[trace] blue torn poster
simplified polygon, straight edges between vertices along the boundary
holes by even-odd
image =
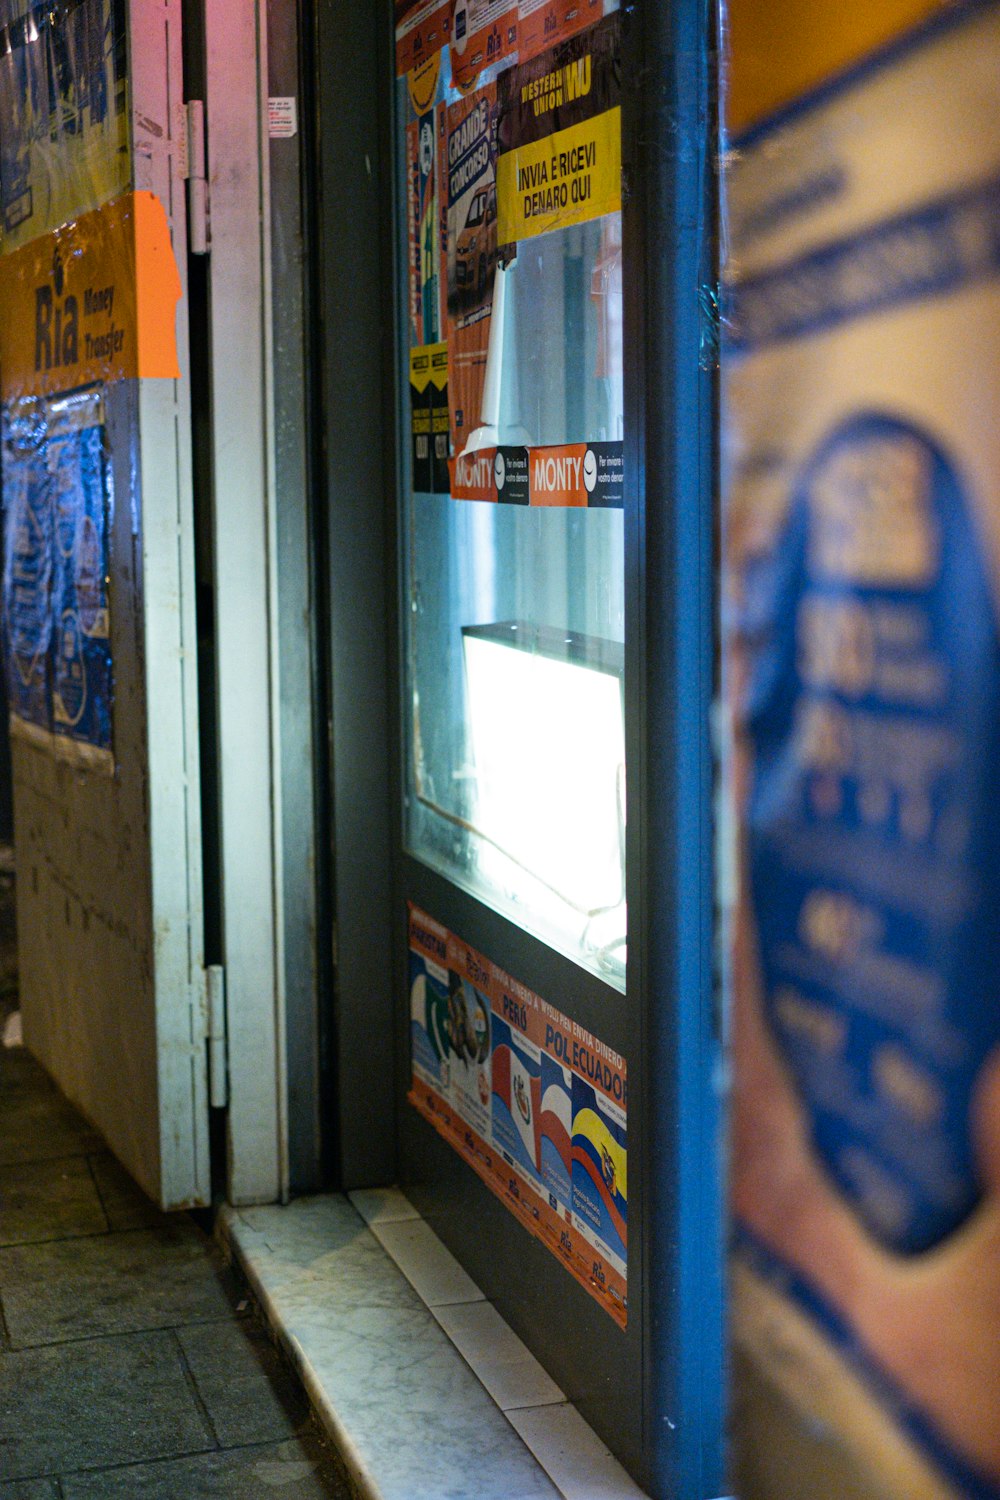
[[[111,482],[100,392],[89,390],[47,401],[23,401],[4,413],[5,590],[4,611],[8,645],[8,679],[11,713],[57,739],[112,750],[112,671],[108,590],[108,522],[111,511]]]

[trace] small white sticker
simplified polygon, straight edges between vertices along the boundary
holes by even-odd
[[[295,97],[269,97],[268,102],[268,133],[270,138],[285,138],[294,137],[297,133],[297,101]]]

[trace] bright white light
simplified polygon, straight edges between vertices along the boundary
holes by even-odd
[[[526,871],[553,889],[578,915],[568,923],[579,934],[588,913],[621,905],[623,898],[623,853],[621,832],[624,792],[624,734],[620,676],[579,661],[559,659],[492,638],[464,632],[469,716],[476,775],[475,825],[510,858],[485,845],[480,853],[480,871],[530,906],[538,903],[538,888]]]

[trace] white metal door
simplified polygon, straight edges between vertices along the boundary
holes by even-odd
[[[27,66],[39,68],[63,46],[80,63],[75,82],[50,94],[60,112],[49,137],[54,141],[71,106],[78,112],[72,136],[37,164],[39,174],[61,170],[59,150],[78,174],[67,188],[70,209],[27,245],[12,283],[12,298],[62,298],[64,370],[48,377],[46,400],[81,387],[91,394],[106,474],[105,567],[110,743],[97,750],[51,717],[54,700],[46,687],[49,721],[15,725],[14,768],[22,1002],[26,1042],[144,1188],[166,1208],[210,1201],[194,587],[193,519],[186,303],[185,153],[179,0],[131,4],[127,52],[100,71],[94,48],[114,46],[112,6],[95,1],[89,40],[58,11],[21,26]],[[129,169],[111,155],[107,185],[86,179],[90,164],[73,145],[99,109],[128,116]],[[40,27],[66,27],[66,35],[28,55]],[[93,252],[99,272],[79,287],[74,279]],[[96,243],[109,234],[117,248],[102,263]],[[5,421],[17,410],[18,392],[5,389]],[[33,288],[23,268],[30,262],[48,290]],[[10,370],[11,346],[5,342],[2,359]]]

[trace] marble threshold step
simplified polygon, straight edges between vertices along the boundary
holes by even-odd
[[[221,1210],[216,1228],[224,1245],[244,1273],[365,1500],[597,1500],[644,1500],[644,1495],[400,1191],[385,1189],[298,1199],[287,1205]]]

